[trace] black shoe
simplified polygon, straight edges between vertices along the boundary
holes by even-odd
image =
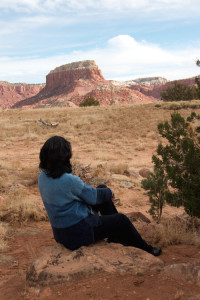
[[[150,253],[155,256],[159,256],[162,252],[162,249],[159,247],[153,247],[153,248]]]

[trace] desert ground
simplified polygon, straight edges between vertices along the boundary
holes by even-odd
[[[170,120],[170,116],[176,108],[184,116],[188,116],[193,111],[200,113],[200,102],[196,101],[191,102],[123,105],[80,108],[60,108],[1,110],[0,115],[0,209],[0,290],[1,300],[16,299],[121,299],[152,300],[185,299],[196,300],[200,299],[200,286],[192,283],[166,277],[161,273],[155,273],[150,270],[146,274],[134,275],[129,272],[123,275],[102,273],[88,278],[52,286],[30,288],[26,280],[26,271],[29,264],[47,247],[55,244],[49,223],[38,191],[37,180],[39,172],[39,151],[44,142],[53,135],[62,135],[71,142],[73,153],[72,161],[75,174],[81,177],[85,182],[94,186],[101,183],[105,183],[115,191],[115,196],[121,200],[118,206],[119,212],[125,213],[140,212],[150,220],[155,230],[150,234],[146,231],[144,222],[136,222],[135,225],[149,242],[163,246],[163,254],[159,257],[167,265],[178,263],[188,263],[200,259],[200,236],[199,229],[195,227],[188,228],[184,220],[188,219],[182,208],[176,208],[165,205],[161,225],[156,224],[149,213],[150,204],[147,196],[141,186],[142,177],[138,174],[142,168],[153,169],[151,158],[156,151],[158,143],[162,141],[157,131],[157,124],[166,120]],[[40,119],[52,124],[59,122],[58,126],[47,126],[41,123]]]

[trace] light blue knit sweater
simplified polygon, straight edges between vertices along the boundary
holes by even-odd
[[[81,179],[73,174],[65,173],[60,177],[55,179],[47,176],[44,171],[41,171],[39,178],[39,187],[40,193],[48,215],[52,227],[59,228],[65,228],[74,225],[87,217],[91,212],[90,205],[94,205],[98,204],[97,197],[97,189],[87,185],[83,183]]]

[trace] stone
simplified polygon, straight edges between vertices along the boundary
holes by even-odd
[[[148,168],[142,168],[141,170],[140,168],[139,175],[142,176],[144,178],[146,178],[150,172],[153,172]]]
[[[124,180],[120,180],[122,181],[119,181],[119,185],[122,187],[124,187],[128,189],[130,189],[134,187],[136,185],[134,183],[129,181]]]
[[[166,276],[168,276],[177,280],[180,280],[186,282],[195,284],[200,287],[200,260],[196,260],[196,261],[190,263],[186,263],[174,264],[164,267],[163,272]]]
[[[119,174],[112,174],[112,180],[121,181],[126,181],[131,182],[131,179],[125,175]]]
[[[136,221],[139,222],[143,222],[148,224],[152,222],[145,216],[145,215],[140,212],[129,212],[131,213],[127,213],[126,215],[130,220],[132,222]]]
[[[55,246],[51,246],[45,249],[31,264],[28,268],[26,277],[30,287],[39,285],[44,286],[53,285],[73,280],[78,280],[89,277],[95,274],[104,272],[111,273],[117,273],[122,274],[128,271],[132,272],[134,274],[139,274],[144,273],[150,270],[160,270],[163,266],[164,263],[158,258],[142,250],[132,247],[126,247],[120,244],[108,243],[103,241],[87,247],[84,246],[75,251],[71,251],[58,244]]]
[[[125,175],[129,177],[141,178],[141,176],[137,173],[135,171],[131,170],[127,169],[129,170],[125,170],[124,172],[124,176]]]

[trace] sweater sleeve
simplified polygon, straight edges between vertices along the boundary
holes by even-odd
[[[79,177],[75,176],[74,177],[75,181],[73,183],[71,189],[72,187],[72,193],[78,196],[79,199],[84,202],[88,205],[95,205],[102,204],[111,200],[113,194],[111,190],[107,187],[103,188],[95,188],[91,186],[86,185]]]
[[[113,193],[111,189],[107,187],[103,188],[96,188],[97,192],[97,204],[100,204],[110,201],[113,196]]]
[[[78,177],[74,175],[73,176],[73,180],[71,186],[71,193],[77,196],[79,200],[84,202],[88,205],[96,205],[97,203],[97,189],[87,185]]]

